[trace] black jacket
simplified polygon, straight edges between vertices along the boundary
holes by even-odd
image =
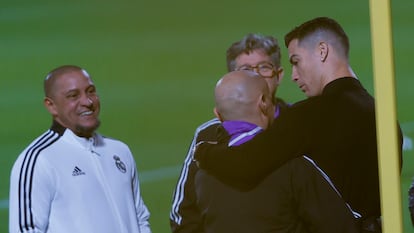
[[[172,207],[169,220],[172,233],[196,233],[203,232],[203,224],[199,209],[196,202],[195,183],[194,185],[195,174],[200,170],[193,160],[193,153],[196,144],[201,141],[217,141],[219,136],[220,132],[225,133],[224,131],[217,132],[219,131],[221,123],[217,118],[206,122],[199,126],[196,130],[183,165],[174,193]],[[281,99],[277,98],[275,101],[280,109],[279,115],[283,115],[288,105]]]
[[[309,158],[299,157],[291,160],[262,180],[254,189],[244,192],[239,191],[224,184],[203,170],[198,171],[195,178],[197,205],[200,211],[205,233],[286,233],[305,233],[310,232],[317,233],[342,233],[359,232],[357,227],[356,220],[342,198],[318,170],[315,164]]]
[[[321,96],[313,97],[297,103],[291,107],[275,121],[272,127],[252,140],[238,147],[227,148],[226,141],[217,145],[202,144],[197,150],[195,156],[201,166],[228,184],[240,188],[241,181],[244,186],[252,187],[256,185],[266,176],[291,158],[305,154],[314,160],[329,176],[344,198],[351,206],[355,210],[365,217],[381,215],[378,170],[376,135],[375,106],[373,97],[365,90],[357,79],[346,77],[335,80],[326,86]],[[399,129],[400,143],[400,161],[402,161],[402,136],[401,129]]]

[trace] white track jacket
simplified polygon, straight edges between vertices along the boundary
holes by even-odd
[[[45,232],[52,233],[147,233],[151,232],[149,225],[149,212],[140,195],[138,176],[134,159],[127,145],[117,140],[106,138],[98,134],[89,139],[78,137],[70,130],[54,124],[52,128],[36,139],[20,154],[12,169],[10,187],[9,228],[10,233],[20,232],[35,233]]]

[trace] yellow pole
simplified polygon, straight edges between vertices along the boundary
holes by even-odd
[[[380,184],[382,217],[383,221],[383,233],[402,233],[402,220],[401,201],[400,176],[398,154],[397,122],[396,115],[394,81],[394,68],[393,59],[390,5],[389,0],[370,0],[371,35],[372,41],[374,77],[374,83],[376,103],[377,131],[377,136],[379,163]]]

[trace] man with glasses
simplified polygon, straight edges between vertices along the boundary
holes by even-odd
[[[252,70],[260,74],[265,80],[271,94],[274,98],[275,110],[274,117],[278,117],[281,112],[286,108],[286,104],[280,99],[275,97],[278,86],[283,76],[283,69],[280,65],[281,55],[280,48],[276,39],[270,36],[264,36],[256,34],[248,34],[239,41],[232,44],[228,49],[226,54],[227,66],[228,71],[243,70]],[[195,232],[202,232],[202,219],[196,201],[196,196],[194,184],[194,179],[195,175],[199,169],[193,159],[193,155],[196,144],[200,141],[213,141],[217,140],[217,130],[220,125],[220,120],[215,118],[200,125],[196,130],[192,141],[183,165],[181,173],[174,192],[172,208],[170,215],[170,224],[172,232],[176,233]]]
[[[245,70],[249,71],[253,71],[259,74],[263,77],[272,77],[274,73],[274,67],[271,63],[265,62],[257,65],[256,66],[244,65],[238,68],[235,69],[238,71]]]

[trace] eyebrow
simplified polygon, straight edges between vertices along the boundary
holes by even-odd
[[[77,88],[73,89],[70,89],[63,92],[64,95],[67,95],[75,92],[79,92],[79,89],[75,89]]]
[[[75,88],[69,89],[64,91],[65,94],[67,94],[71,92],[82,92],[82,89],[81,89],[77,87]],[[96,90],[96,86],[94,84],[90,84],[86,87],[85,91],[90,90],[92,88]]]

